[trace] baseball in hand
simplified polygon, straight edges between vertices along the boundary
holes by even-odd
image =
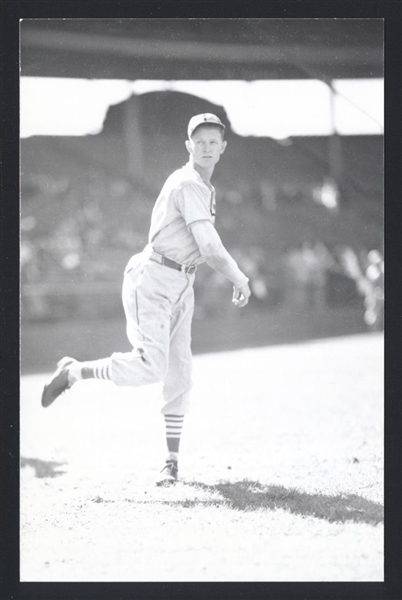
[[[237,297],[233,297],[232,301],[235,305],[239,305],[244,299],[244,297],[242,293],[240,293]]]
[[[233,294],[232,301],[236,307],[242,308],[247,305],[251,292],[249,288],[248,283],[240,288],[233,286]]]

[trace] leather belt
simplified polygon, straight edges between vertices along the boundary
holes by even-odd
[[[196,269],[196,265],[187,266],[176,262],[164,256],[157,253],[153,252],[151,256],[150,255],[150,260],[182,272],[190,274],[195,273]]]

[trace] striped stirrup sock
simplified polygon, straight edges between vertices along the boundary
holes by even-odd
[[[166,430],[166,438],[169,455],[172,459],[177,461],[180,442],[183,427],[184,415],[164,415]]]
[[[81,363],[81,373],[82,379],[87,379],[91,378],[107,380],[111,380],[111,371],[110,358],[93,361],[88,361]]]

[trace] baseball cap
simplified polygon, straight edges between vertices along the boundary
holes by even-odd
[[[217,116],[211,113],[204,113],[199,115],[193,116],[190,120],[188,126],[188,137],[190,138],[195,129],[199,126],[203,124],[211,124],[216,125],[220,127],[225,131],[225,126]]]

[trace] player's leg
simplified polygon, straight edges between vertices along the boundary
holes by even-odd
[[[81,379],[93,378],[108,379],[121,386],[140,386],[164,380],[167,369],[169,346],[172,298],[174,302],[183,291],[184,283],[176,277],[175,283],[163,281],[166,269],[162,268],[162,272],[156,270],[149,263],[143,264],[139,258],[125,274],[123,286],[123,301],[127,322],[127,333],[133,348],[132,352],[115,353],[110,357],[94,361],[79,362],[67,357],[61,361],[49,384],[45,386],[42,397],[42,406],[48,406],[64,391]],[[166,290],[171,294],[171,298],[167,295]]]
[[[178,470],[179,450],[184,418],[189,409],[189,398],[192,381],[191,326],[194,308],[194,293],[191,285],[180,304],[173,313],[172,317],[169,356],[168,368],[163,388],[163,398],[164,404],[162,411],[164,416],[166,431],[167,455],[166,463],[158,483],[173,482],[178,479]]]
[[[161,272],[154,268],[154,263],[148,263],[144,266],[139,265],[129,270],[125,275],[122,296],[124,309],[126,317],[126,334],[133,348],[132,353],[114,353],[111,358],[111,368],[112,380],[118,385],[139,386],[158,382],[164,380],[167,370],[169,347],[169,333],[172,310],[172,300],[177,292],[164,278],[166,269]]]

